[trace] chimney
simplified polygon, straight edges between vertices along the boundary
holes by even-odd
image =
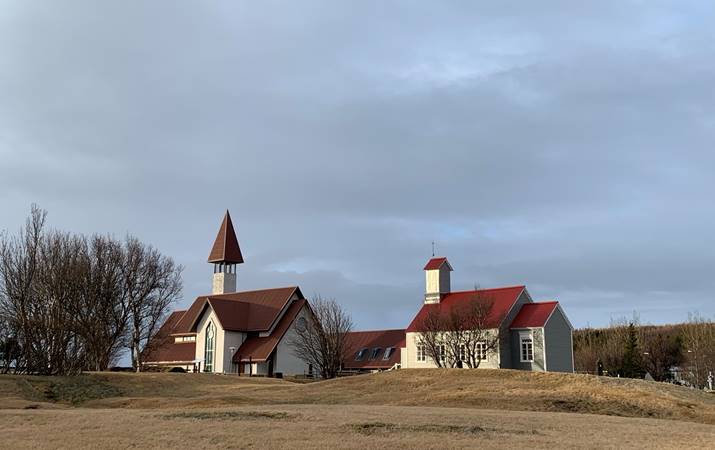
[[[207,261],[213,264],[214,268],[212,290],[213,295],[236,292],[236,265],[244,262],[229,212],[227,210]]]
[[[436,304],[440,303],[442,295],[450,292],[450,272],[453,270],[446,257],[437,257],[429,260],[424,268],[426,281],[425,299],[424,304]]]

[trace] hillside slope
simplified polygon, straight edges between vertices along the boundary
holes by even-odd
[[[569,374],[539,373],[505,370],[476,370],[423,369],[398,371],[358,376],[305,384],[297,384],[282,380],[199,374],[130,374],[96,373],[74,378],[5,376],[0,377],[0,397],[4,408],[23,408],[32,403],[38,407],[79,405],[97,408],[200,408],[245,405],[307,404],[337,404],[448,407],[526,411],[572,412],[631,417],[658,418],[715,424],[715,396],[685,388],[652,382]]]

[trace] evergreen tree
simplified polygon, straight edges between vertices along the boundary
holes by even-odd
[[[621,370],[621,376],[628,378],[641,378],[643,374],[640,351],[639,353],[637,332],[634,324],[630,323],[628,327],[628,332]]]

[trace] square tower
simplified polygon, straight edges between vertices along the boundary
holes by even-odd
[[[426,280],[425,300],[424,303],[429,304],[440,303],[442,295],[449,293],[451,288],[450,281],[450,272],[453,270],[446,257],[437,257],[429,260],[424,268]]]

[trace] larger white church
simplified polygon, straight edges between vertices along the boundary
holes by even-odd
[[[306,326],[306,316],[310,313],[308,304],[299,287],[295,286],[249,291],[236,292],[236,266],[244,262],[229,212],[227,210],[207,261],[214,265],[212,294],[198,297],[187,310],[173,312],[164,323],[144,358],[144,364],[149,366],[180,367],[188,371],[231,373],[272,376],[277,373],[286,374],[305,374],[311,369],[293,354],[290,344],[292,334],[296,327]]]

